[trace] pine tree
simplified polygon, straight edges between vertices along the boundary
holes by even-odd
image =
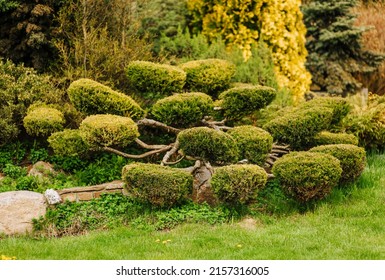
[[[377,68],[385,58],[385,56],[364,49],[361,40],[362,35],[368,28],[354,26],[356,17],[352,10],[358,1],[352,0],[313,0],[307,5],[303,7],[304,21],[307,28],[307,41],[306,46],[309,53],[306,65],[312,76],[313,85],[318,86],[321,90],[333,95],[338,95],[345,96],[356,93],[362,86],[355,77],[360,73],[370,73],[376,70]]]

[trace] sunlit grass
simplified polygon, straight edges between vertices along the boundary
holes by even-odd
[[[256,214],[252,219],[253,223],[246,227],[237,220],[231,223],[213,226],[206,224],[185,224],[169,231],[159,231],[128,228],[124,227],[106,231],[94,232],[81,236],[52,239],[34,239],[30,237],[3,237],[0,241],[0,255],[14,256],[18,259],[171,259],[335,259],[385,259],[385,155],[370,155],[368,159],[368,166],[359,180],[354,184],[336,189],[329,198],[304,213],[292,212],[287,215],[276,215]]]

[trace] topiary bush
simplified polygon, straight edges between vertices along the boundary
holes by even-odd
[[[125,166],[122,171],[122,177],[125,184],[125,188],[130,196],[132,196],[143,202],[151,204],[153,206],[163,208],[170,208],[175,205],[182,202],[187,199],[192,190],[193,182],[193,178],[191,174],[183,170],[152,164],[134,163]]]
[[[151,113],[155,119],[169,125],[176,127],[187,127],[195,125],[201,121],[205,115],[209,115],[213,108],[213,102],[210,96],[207,95],[207,94],[195,92],[193,93],[188,93],[178,94],[158,100],[151,109]]]
[[[264,164],[267,157],[272,148],[273,141],[273,137],[266,131],[260,128],[249,125],[235,127],[227,132],[235,139],[239,150],[239,155],[241,159],[247,159],[251,163],[262,165]]]
[[[58,131],[63,130],[63,126],[65,122],[64,116],[62,112],[54,108],[52,108],[45,106],[40,107],[35,107],[31,110],[28,110],[27,115],[23,118],[23,123],[27,133],[33,136],[47,136],[53,133]]]
[[[131,118],[113,115],[106,114],[104,115],[95,115],[89,116],[83,120],[81,124],[79,129],[84,140],[92,147],[103,147],[116,146],[125,147],[131,143],[139,136],[138,127]]]
[[[231,165],[220,167],[215,169],[215,172],[210,181],[211,186],[215,194],[221,202],[232,205],[245,204],[252,201],[257,197],[258,191],[264,187],[267,181],[267,174],[264,169],[256,165]]]
[[[79,80],[72,82],[67,91],[71,102],[81,112],[87,115],[102,114],[111,114],[129,117],[135,119],[139,119],[144,116],[145,112],[131,97],[117,91],[112,90],[111,88],[89,79],[79,79]]]
[[[343,118],[347,116],[351,109],[351,105],[349,103],[345,98],[337,97],[319,97],[311,100],[307,102],[303,103],[298,107],[301,109],[307,109],[317,107],[324,107],[332,109],[333,113],[332,122],[331,120],[331,125],[336,125],[340,123]]]
[[[364,148],[358,147],[354,145],[348,144],[334,144],[332,145],[324,145],[312,148],[308,151],[312,152],[323,153],[331,155],[335,157],[340,161],[340,165],[342,169],[342,172],[340,180],[341,183],[351,182],[358,178],[362,173],[366,165],[366,153]]]
[[[284,115],[280,115],[276,118],[266,123],[263,128],[273,135],[274,140],[290,145],[291,149],[296,150],[303,150],[310,146],[313,141],[314,136],[321,131],[329,128],[333,117],[333,112],[331,108],[320,107],[287,110]]]
[[[185,63],[178,66],[187,73],[186,82],[185,88],[191,91],[196,91],[205,93],[211,96],[215,97],[221,92],[229,88],[230,86],[231,80],[235,73],[235,65],[228,61],[219,59],[207,59],[203,60],[198,60],[190,61]]]
[[[358,145],[358,139],[355,135],[347,133],[334,133],[326,131],[322,131],[315,135],[315,136],[313,140],[313,145],[316,146],[332,144],[347,144]]]
[[[327,196],[338,183],[341,177],[342,170],[338,159],[328,154],[311,152],[293,152],[277,160],[273,166],[272,171],[279,181],[281,186],[286,193],[300,202],[304,203],[321,199]]]
[[[220,106],[223,110],[224,116],[228,119],[239,119],[256,111],[265,107],[273,101],[276,96],[276,90],[273,88],[264,86],[245,85],[232,88],[224,92],[219,95],[220,102]]]
[[[73,130],[68,129],[58,132],[52,133],[48,138],[48,142],[51,147],[56,155],[63,156],[73,156],[82,155],[86,153],[89,149],[89,145],[85,141],[81,135],[80,130],[76,129]]]
[[[180,144],[180,148],[184,154],[190,156],[219,164],[232,163],[237,162],[239,154],[237,144],[233,137],[226,133],[221,131],[212,129],[205,127],[196,127],[194,128],[186,129],[179,133],[177,139]]]
[[[132,61],[127,67],[126,73],[129,82],[133,88],[146,98],[157,98],[167,96],[173,93],[181,93],[186,81],[186,73],[181,69],[175,66],[154,63],[146,61]]]

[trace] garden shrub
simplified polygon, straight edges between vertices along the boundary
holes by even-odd
[[[157,98],[167,96],[173,93],[178,93],[182,91],[186,81],[186,73],[181,69],[175,66],[165,64],[161,64],[145,61],[132,61],[127,67],[127,77],[129,82],[133,88],[146,98]]]
[[[29,110],[23,121],[25,129],[29,135],[36,136],[47,136],[53,133],[58,131],[63,130],[63,126],[65,122],[64,116],[62,112],[54,108],[51,108],[44,106],[40,107],[36,107]]]
[[[138,127],[131,118],[113,115],[106,114],[104,115],[95,115],[89,116],[83,120],[79,128],[82,136],[89,145],[93,147],[103,147],[116,146],[125,147],[131,143],[139,136]]]
[[[324,107],[329,108],[333,110],[333,116],[331,124],[336,125],[340,123],[343,118],[347,116],[351,109],[351,106],[347,100],[343,98],[339,97],[318,97],[320,98],[315,98],[307,102],[303,103],[299,106],[300,108],[305,109],[317,107]]]
[[[74,106],[81,112],[87,115],[100,114],[111,114],[124,116],[133,118],[134,119],[139,119],[144,116],[145,111],[130,97],[117,91],[113,90],[109,87],[89,79],[79,79],[79,80],[72,82],[67,91],[70,99]]]
[[[264,169],[256,165],[231,165],[220,167],[215,169],[215,172],[211,179],[211,187],[219,200],[227,204],[234,205],[245,204],[254,200],[257,196],[258,191],[264,187],[267,181],[267,174]]]
[[[256,111],[265,107],[273,101],[276,95],[276,90],[270,87],[253,85],[244,85],[232,88],[224,92],[219,95],[219,99],[221,100],[220,105],[223,110],[224,116],[228,119],[240,119],[244,116],[248,115]]]
[[[355,135],[347,133],[334,133],[326,131],[322,131],[317,134],[316,135],[313,140],[313,145],[315,146],[333,144],[347,144],[358,145],[358,139]]]
[[[178,94],[158,100],[151,109],[151,113],[155,119],[169,125],[177,127],[188,127],[194,125],[198,123],[202,120],[204,116],[209,115],[213,107],[213,102],[210,96],[203,93],[193,92],[195,93],[188,93]]]
[[[324,198],[331,192],[332,188],[336,186],[340,179],[342,171],[339,160],[336,158],[328,154],[308,152],[293,152],[277,160],[274,165],[272,171],[279,181],[281,186],[286,193],[300,202],[307,202]]]
[[[63,156],[73,156],[82,155],[89,150],[89,145],[86,143],[81,135],[80,130],[73,130],[67,129],[60,132],[56,132],[52,134],[48,137],[48,142],[51,147],[56,155]]]
[[[358,147],[354,145],[348,144],[334,144],[330,145],[324,145],[312,148],[308,151],[312,152],[323,153],[331,155],[335,157],[340,161],[340,165],[342,169],[342,172],[340,180],[341,183],[349,182],[353,181],[361,175],[365,167],[366,163],[366,153],[364,148]]]
[[[265,124],[263,128],[273,135],[274,140],[290,145],[291,148],[295,150],[302,150],[310,146],[313,141],[313,137],[319,132],[329,128],[333,117],[333,113],[332,109],[324,107],[314,107],[312,108],[294,109],[286,111],[284,115],[281,115]]]
[[[262,165],[264,164],[267,157],[272,148],[273,141],[273,137],[266,131],[260,128],[249,125],[235,127],[227,132],[235,139],[238,147],[240,159],[247,159],[251,163]]]
[[[230,86],[231,80],[235,73],[235,65],[228,61],[219,59],[206,59],[204,60],[196,60],[184,63],[178,66],[182,69],[187,73],[186,82],[185,86],[187,90],[202,92],[210,95],[211,96],[215,97],[221,92],[229,88]]]
[[[206,160],[210,162],[214,162],[218,164],[233,163],[237,161],[239,154],[237,144],[233,137],[226,133],[221,131],[212,129],[205,127],[197,127],[193,128],[187,129],[179,133],[177,139],[180,144],[180,148],[185,155]]]
[[[156,207],[165,208],[169,208],[186,200],[192,191],[193,181],[192,175],[187,172],[182,170],[153,164],[133,163],[124,167],[122,171],[122,178],[125,183],[125,187],[129,194],[140,201],[148,203]]]

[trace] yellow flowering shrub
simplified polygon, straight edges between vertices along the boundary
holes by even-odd
[[[267,0],[223,0],[219,1],[209,0],[188,0],[188,7],[191,12],[193,19],[191,23],[194,28],[200,31],[210,39],[214,39],[221,36],[229,47],[236,46],[242,49],[244,59],[247,60],[252,56],[251,48],[252,44],[258,41],[264,41],[268,46],[272,53],[273,60],[275,64],[275,70],[278,80],[280,86],[290,89],[293,95],[293,102],[298,104],[303,97],[305,92],[309,90],[311,79],[310,73],[305,68],[305,64],[307,53],[305,46],[305,39],[306,29],[302,21],[302,14],[300,10],[301,0],[279,0],[275,1]]]

